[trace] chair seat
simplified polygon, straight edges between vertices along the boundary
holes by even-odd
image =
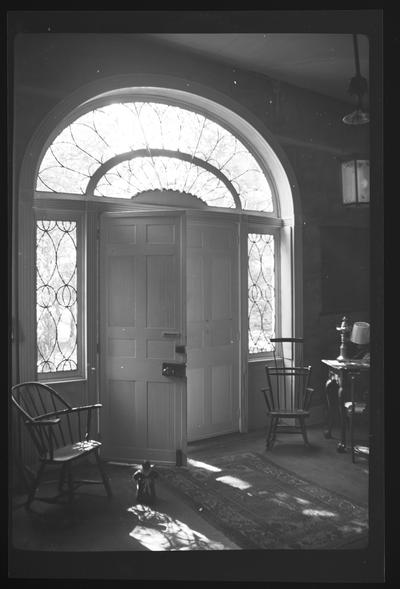
[[[56,449],[55,448],[52,460],[49,453],[46,454],[45,460],[49,462],[55,462],[60,463],[69,461],[80,457],[85,454],[88,454],[93,451],[97,448],[101,446],[101,442],[94,440],[90,440],[86,442],[79,442],[74,444],[70,444]]]
[[[286,418],[292,417],[292,418],[304,416],[309,416],[311,412],[304,410],[300,409],[290,410],[290,411],[286,409],[282,409],[280,410],[275,410],[269,411],[269,415],[279,417],[288,417]]]

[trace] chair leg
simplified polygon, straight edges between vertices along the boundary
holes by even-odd
[[[74,497],[74,486],[72,473],[72,469],[70,464],[65,464],[67,477],[68,491],[68,499],[69,505],[72,505]]]
[[[299,418],[300,422],[300,425],[302,434],[304,441],[307,446],[311,446],[310,445],[307,435],[307,433],[304,416]]]
[[[277,430],[279,422],[280,417],[276,417],[274,420],[274,424],[272,436],[272,446],[275,444],[276,440]]]
[[[276,432],[277,419],[275,417],[271,417],[267,438],[266,448],[268,449],[272,448],[273,445],[275,440]]]
[[[34,498],[36,491],[38,487],[45,467],[45,463],[43,462],[42,461],[39,468],[35,478],[30,488],[28,495],[27,501],[25,506],[28,510]]]
[[[351,454],[352,462],[355,463],[355,456],[354,437],[354,426],[353,421],[354,421],[353,417],[355,416],[351,415],[350,418],[350,438],[351,450]]]
[[[270,421],[270,422],[267,428],[266,443],[266,449],[268,450],[270,446],[270,442],[272,426],[272,417]]]
[[[103,467],[102,462],[98,453],[98,450],[96,450],[95,455],[96,462],[99,469],[100,474],[108,497],[110,500],[112,497],[112,493],[109,481],[109,479]]]

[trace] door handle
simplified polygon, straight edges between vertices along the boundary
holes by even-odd
[[[173,331],[165,331],[161,333],[162,337],[177,338],[179,338],[181,334],[179,333],[181,332]]]

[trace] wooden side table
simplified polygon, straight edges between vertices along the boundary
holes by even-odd
[[[324,359],[320,361],[328,367],[328,378],[325,385],[325,397],[327,409],[327,426],[324,432],[325,439],[332,438],[333,412],[333,395],[337,396],[340,420],[341,438],[337,445],[337,451],[342,453],[346,451],[346,412],[344,404],[349,398],[350,382],[349,376],[351,373],[358,376],[360,373],[369,371],[370,367],[369,363],[359,360],[351,360],[343,361]]]

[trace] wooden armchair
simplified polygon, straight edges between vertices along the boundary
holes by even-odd
[[[103,484],[108,497],[112,496],[111,488],[99,456],[100,442],[91,438],[91,426],[93,413],[101,408],[102,404],[96,404],[78,407],[72,407],[50,386],[42,383],[34,382],[26,382],[12,386],[12,401],[26,427],[39,456],[39,467],[29,490],[26,505],[27,509],[34,499],[52,503],[57,502],[66,495],[70,504],[72,503],[75,489],[83,484]],[[52,498],[36,497],[36,493],[47,465],[60,466],[60,474],[58,486],[59,495]],[[73,480],[72,464],[89,456],[93,454],[100,473],[101,480]]]
[[[267,450],[273,447],[277,432],[286,433],[302,434],[305,444],[309,446],[306,427],[306,420],[309,416],[313,390],[309,385],[311,373],[311,366],[302,366],[302,349],[297,354],[299,366],[294,366],[294,350],[296,345],[302,348],[303,338],[276,338],[270,340],[275,344],[273,366],[265,366],[267,381],[267,387],[261,389],[266,403],[269,424],[266,441]],[[289,345],[291,349],[291,357],[287,360],[283,351],[283,345]]]

